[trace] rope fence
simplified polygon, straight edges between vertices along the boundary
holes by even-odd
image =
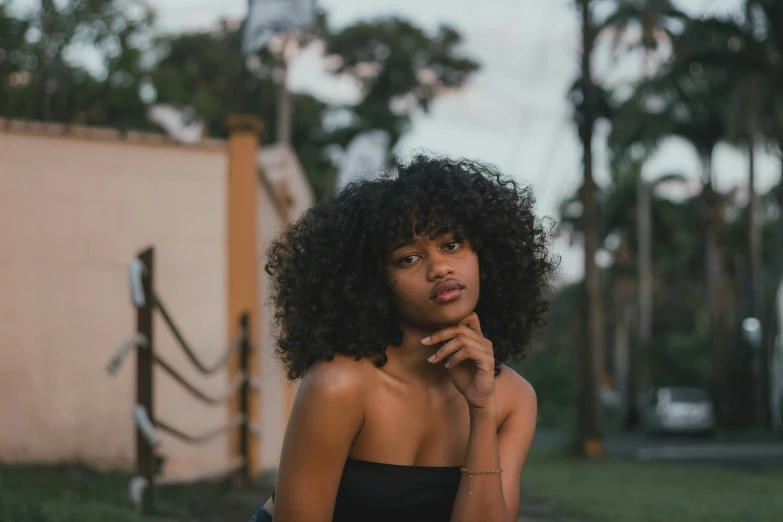
[[[250,394],[260,392],[260,382],[250,375],[249,361],[252,348],[249,337],[249,313],[244,313],[239,318],[237,332],[217,361],[208,366],[198,358],[184,337],[154,289],[154,249],[148,248],[129,263],[129,271],[131,300],[137,312],[137,331],[124,341],[106,366],[106,371],[115,376],[131,351],[135,348],[137,359],[137,397],[132,412],[136,434],[136,474],[129,486],[129,494],[138,511],[145,515],[154,513],[154,494],[156,485],[160,486],[222,479],[234,475],[239,488],[246,486],[249,480],[249,451],[250,437],[260,437],[261,427],[250,424],[249,417]],[[239,404],[239,413],[226,424],[197,435],[188,434],[156,417],[153,398],[153,368],[156,365],[201,403],[212,405],[224,404],[236,397]],[[164,478],[156,474],[156,456],[154,451],[160,444],[159,430],[189,444],[201,444],[237,429],[239,451],[225,467],[185,479]],[[190,362],[203,375],[212,375],[227,366],[232,357],[239,356],[239,374],[221,394],[211,395],[200,390],[154,350],[153,317],[155,310],[159,313]]]

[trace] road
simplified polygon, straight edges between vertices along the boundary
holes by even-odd
[[[707,438],[672,437],[650,438],[635,434],[607,435],[605,441],[605,450],[608,456],[621,459],[648,462],[656,461],[673,462],[709,463],[756,470],[783,469],[783,440],[775,441],[766,440],[762,441],[745,440],[741,441],[715,440]],[[564,443],[565,437],[556,431],[542,429],[537,432],[534,445],[550,445]]]

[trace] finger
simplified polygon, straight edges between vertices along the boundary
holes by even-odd
[[[475,347],[470,347],[466,346],[458,350],[449,360],[446,364],[446,368],[453,368],[465,361],[471,361],[479,369],[488,371],[494,367],[494,358],[493,356]]]
[[[425,337],[421,342],[426,345],[433,345],[438,343],[447,341],[459,335],[464,335],[484,344],[490,343],[484,338],[474,331],[469,328],[465,325],[457,325],[440,330],[428,337]]]
[[[439,348],[428,360],[428,361],[432,363],[436,363],[441,361],[445,358],[462,348],[465,344],[463,338],[458,336],[454,338]]]
[[[477,314],[474,312],[460,322],[460,324],[467,326],[471,330],[475,332],[479,335],[483,337],[483,334],[481,328],[480,322]]]
[[[463,335],[459,335],[438,349],[433,356],[429,358],[430,362],[436,363],[444,359],[464,347],[471,347],[487,355],[493,355],[493,352],[484,345],[476,341],[476,340]]]

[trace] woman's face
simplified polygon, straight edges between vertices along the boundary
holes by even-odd
[[[386,269],[387,277],[395,299],[395,305],[403,321],[414,326],[425,328],[438,328],[458,323],[473,312],[479,299],[479,265],[477,255],[467,240],[457,240],[453,234],[445,234],[432,239],[418,235],[410,244],[397,246],[387,258]]]

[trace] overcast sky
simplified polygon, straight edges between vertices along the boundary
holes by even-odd
[[[429,115],[417,115],[411,132],[403,138],[396,151],[404,154],[421,149],[491,162],[504,171],[532,184],[539,200],[538,212],[556,218],[558,200],[575,189],[581,175],[581,148],[571,122],[565,92],[578,73],[580,40],[578,17],[571,0],[317,0],[330,14],[330,23],[339,26],[363,19],[389,15],[405,16],[429,29],[445,22],[458,28],[465,38],[464,53],[482,63],[482,68],[465,89],[436,100]],[[221,17],[245,17],[248,0],[154,0],[162,31],[209,28]],[[303,54],[293,66],[290,81],[293,90],[310,92],[326,100],[347,101],[357,94],[352,82],[327,77],[315,53]],[[673,139],[665,144],[645,167],[644,177],[652,178],[675,171],[697,179],[700,171],[697,157],[687,144]],[[595,53],[595,73],[598,80],[614,85],[632,79],[640,70],[640,60],[633,56],[619,64],[611,62],[606,44]],[[714,159],[719,188],[744,184],[747,175],[745,155],[721,145]],[[681,0],[678,6],[694,15],[736,10],[742,0]],[[564,241],[558,241],[557,250],[562,256],[561,275],[568,280],[581,276],[583,263],[580,248],[567,248]],[[779,180],[779,161],[763,153],[758,163],[758,189],[766,189]],[[596,144],[596,174],[599,180],[608,174],[602,142],[606,129],[600,128]],[[30,4],[30,0],[17,0],[17,5]]]

